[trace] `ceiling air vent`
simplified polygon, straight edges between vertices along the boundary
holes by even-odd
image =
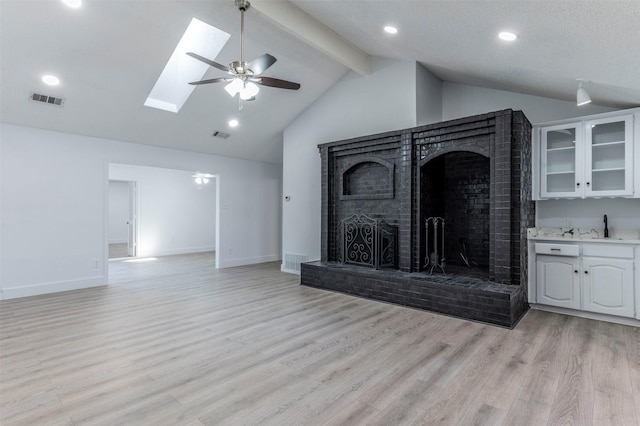
[[[64,102],[64,98],[58,98],[46,95],[36,93],[32,92],[30,95],[30,99],[34,101],[59,106],[63,106]]]
[[[219,131],[215,131],[212,135],[214,137],[225,139],[229,138],[231,134],[223,132]]]

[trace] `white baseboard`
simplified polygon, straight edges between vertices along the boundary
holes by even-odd
[[[95,287],[106,285],[106,276],[97,276],[69,281],[64,281],[45,283],[33,285],[16,287],[4,287],[0,289],[0,300],[12,299],[40,295],[60,292]]]
[[[211,251],[211,252],[215,251],[215,246],[204,246],[200,247],[191,247],[183,248],[165,249],[150,251],[140,251],[136,257],[146,257],[165,256],[186,254],[195,253],[207,252]]]
[[[281,256],[279,254],[275,255],[262,256],[249,258],[232,259],[226,260],[221,260],[218,266],[220,268],[225,268],[255,264],[270,262],[279,261],[281,260]]]
[[[632,318],[622,317],[617,316],[571,309],[537,304],[530,303],[530,308],[550,312],[575,316],[590,319],[603,321],[632,326],[640,327],[640,320]]]

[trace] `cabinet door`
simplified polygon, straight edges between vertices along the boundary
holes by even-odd
[[[582,288],[583,310],[629,317],[634,317],[634,290],[633,261],[612,259],[583,257],[583,284]]]
[[[633,135],[632,131],[633,123],[633,115],[620,116],[588,121],[585,123],[586,139],[585,180],[585,196],[624,196],[633,194],[633,175],[632,171],[633,159]]]
[[[545,127],[541,129],[540,170],[540,194],[542,198],[581,197],[583,193],[584,183],[582,178],[583,174],[583,154],[581,146],[577,141],[581,141],[582,128],[580,123],[569,124]]]
[[[574,309],[580,309],[580,288],[579,261],[577,257],[569,257],[538,255],[536,259],[536,267],[537,303]]]

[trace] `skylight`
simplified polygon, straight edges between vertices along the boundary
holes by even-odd
[[[197,19],[193,18],[158,79],[144,105],[163,110],[176,113],[180,110],[195,88],[196,87],[187,83],[202,79],[209,66],[185,54],[189,52],[193,52],[208,58],[215,58],[229,39],[230,34],[209,25]]]

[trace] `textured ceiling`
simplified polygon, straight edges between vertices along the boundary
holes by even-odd
[[[232,38],[215,61],[226,64],[239,58],[239,14],[232,0],[186,1],[119,1],[85,0],[83,7],[74,11],[56,0],[0,0],[0,118],[2,122],[127,141],[277,163],[281,161],[281,133],[284,127],[335,83],[349,69],[286,32],[253,8],[247,13],[245,49],[248,60],[268,51],[279,60],[266,74],[302,83],[298,92],[265,88],[241,113],[221,85],[198,86],[178,115],[142,106],[191,18],[195,17],[230,33]],[[620,108],[640,106],[640,1],[510,1],[295,0],[291,2],[368,54],[419,61],[443,80],[567,100],[574,100],[577,76],[593,81],[586,86],[595,104]],[[67,99],[63,108],[37,104],[27,100],[31,90]],[[497,40],[496,33],[509,28],[521,36],[513,45]],[[63,83],[54,89],[44,85],[39,78],[48,71],[61,77]],[[396,24],[400,32],[392,38],[380,30],[385,24]],[[210,137],[215,129],[233,133],[227,141]],[[242,124],[236,129],[227,128],[229,118],[238,118]],[[204,78],[222,77],[221,72],[211,68]]]

